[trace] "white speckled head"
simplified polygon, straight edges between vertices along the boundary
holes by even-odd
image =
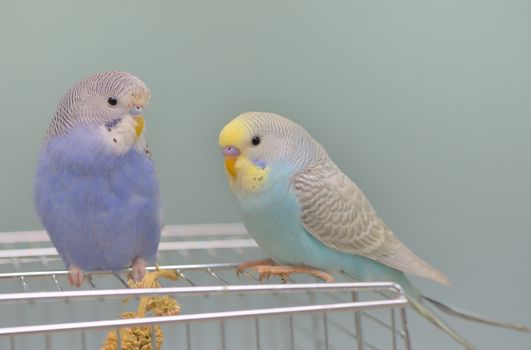
[[[139,78],[127,72],[114,70],[94,74],[76,83],[64,96],[60,101],[52,120],[48,133],[48,137],[64,134],[76,125],[83,124],[91,124],[99,126],[112,122],[123,116],[142,116],[142,111],[148,103],[150,98],[150,91]],[[144,121],[139,119],[137,134],[141,133]]]

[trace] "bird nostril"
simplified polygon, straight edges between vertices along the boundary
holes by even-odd
[[[143,113],[143,109],[142,106],[137,105],[133,105],[130,109],[130,114],[135,115],[133,116],[138,116],[142,114]]]
[[[226,156],[238,156],[239,154],[239,150],[233,146],[227,146],[223,148],[223,154]]]

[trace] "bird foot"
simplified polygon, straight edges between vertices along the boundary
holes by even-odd
[[[268,258],[266,259],[257,260],[249,261],[245,262],[239,265],[236,271],[237,276],[238,276],[245,271],[249,269],[251,269],[258,266],[272,266],[276,265],[274,261],[272,259]]]
[[[68,280],[71,286],[74,286],[79,288],[82,284],[84,280],[84,271],[78,267],[74,265],[70,265],[69,270]]]
[[[278,275],[285,284],[288,280],[290,274],[297,273],[309,274],[322,280],[326,282],[334,282],[335,280],[331,275],[323,271],[307,267],[301,266],[276,266],[259,265],[251,268],[258,272],[260,282],[264,279],[268,279],[272,275]]]
[[[129,277],[133,279],[135,281],[141,281],[144,277],[146,273],[146,271],[147,261],[143,258],[139,257],[134,260],[134,261],[131,267],[132,267],[132,273]]]
[[[289,275],[295,273],[306,273],[318,278],[326,282],[335,282],[335,279],[329,274],[320,270],[302,266],[298,266],[284,265],[286,266],[277,265],[271,258],[245,262],[239,265],[236,271],[237,275],[238,275],[249,269],[251,269],[258,272],[260,281],[267,279],[273,275],[279,276],[284,283],[288,283]]]

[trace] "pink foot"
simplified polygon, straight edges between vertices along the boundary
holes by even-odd
[[[302,266],[292,266],[288,265],[284,266],[265,266],[255,266],[251,268],[258,272],[260,282],[264,279],[268,279],[272,275],[276,275],[280,277],[282,281],[286,283],[290,274],[296,273],[305,274],[309,274],[322,280],[330,283],[335,281],[333,277],[329,274],[323,271],[316,269],[308,267]]]
[[[242,263],[239,265],[236,271],[237,276],[245,271],[249,269],[251,269],[257,266],[272,266],[276,265],[272,259],[268,258],[265,259],[249,261]]]
[[[132,267],[132,277],[134,281],[141,281],[144,277],[146,273],[146,271],[147,261],[143,258],[139,257],[134,260]]]
[[[72,264],[69,268],[69,274],[68,278],[70,285],[74,286],[79,288],[82,284],[84,280],[84,271],[78,267]]]

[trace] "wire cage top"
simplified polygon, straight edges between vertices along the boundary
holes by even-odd
[[[262,254],[241,224],[214,224],[205,225],[168,226],[163,232],[158,259],[161,265],[157,269],[173,271],[179,278],[175,281],[163,281],[161,287],[153,289],[127,288],[126,277],[127,271],[91,273],[80,290],[72,290],[65,281],[68,275],[44,231],[0,233],[0,301],[3,312],[0,317],[0,349],[25,349],[45,345],[46,349],[78,348],[83,349],[99,349],[108,330],[137,326],[161,326],[165,333],[163,348],[212,349],[411,349],[405,308],[407,301],[400,286],[392,283],[359,283],[342,274],[336,276],[338,283],[323,283],[308,276],[293,276],[284,284],[274,278],[261,282],[253,273],[244,272],[238,277],[234,271],[241,261],[255,259]],[[121,301],[126,298],[138,302],[144,296],[172,295],[182,307],[180,315],[123,319],[116,317],[127,307]],[[153,340],[152,349],[157,348]]]

